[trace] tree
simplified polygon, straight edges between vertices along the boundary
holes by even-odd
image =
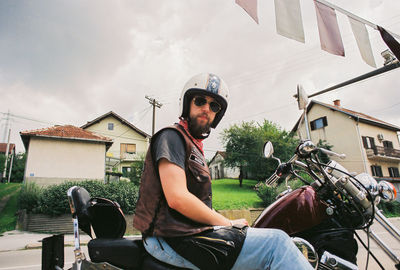
[[[25,168],[26,154],[21,152],[21,153],[16,154],[14,157],[12,166],[10,182],[21,182],[23,181],[24,173]],[[0,154],[0,179],[2,176],[4,168],[5,158],[6,158],[4,154]],[[11,165],[11,161],[12,159],[10,154],[9,157],[7,164],[6,177],[5,181],[7,181],[9,173],[9,169]]]
[[[260,181],[265,179],[274,172],[277,166],[277,162],[274,160],[264,158],[262,154],[263,146],[266,141],[271,141],[274,147],[275,153],[274,155],[284,161],[288,160],[292,156],[297,145],[297,140],[289,133],[284,130],[278,125],[265,119],[262,125],[253,121],[249,122],[243,122],[239,125],[236,124],[223,131],[222,136],[222,140],[225,147],[226,155],[225,162],[226,166],[233,168],[242,168],[245,174]]]
[[[143,172],[144,168],[145,156],[146,155],[142,154],[139,156],[139,160],[135,161],[131,166],[130,168],[131,168],[130,172],[128,172],[127,176],[130,180],[130,181],[136,185],[139,185],[140,183],[141,176]]]
[[[26,153],[21,153],[23,152],[16,154],[14,157],[13,165],[11,175],[11,182],[22,182],[24,177],[25,168],[26,160]]]

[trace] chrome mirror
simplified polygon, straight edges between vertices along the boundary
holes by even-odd
[[[301,84],[297,85],[297,94],[298,106],[299,110],[303,110],[306,109],[308,102],[308,96],[302,86],[303,85],[299,85]]]
[[[269,141],[267,141],[264,145],[263,151],[264,155],[266,158],[270,158],[273,155],[274,151],[272,143]]]

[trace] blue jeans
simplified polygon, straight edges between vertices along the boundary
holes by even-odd
[[[287,234],[280,230],[272,229],[248,228],[245,241],[241,251],[232,269],[233,270],[284,270],[291,269],[295,270],[299,269],[313,269],[312,267],[301,253]],[[146,239],[145,248],[152,256],[162,261],[175,266],[198,270],[198,268],[175,252],[161,237],[147,237]],[[161,242],[163,249],[159,246]]]

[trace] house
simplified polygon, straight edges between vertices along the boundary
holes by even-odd
[[[42,186],[60,183],[66,181],[97,180],[105,181],[105,155],[107,150],[111,147],[112,143],[111,139],[71,125],[55,126],[43,129],[19,132],[27,153],[24,180],[25,183],[34,182]]]
[[[144,157],[149,145],[150,135],[139,129],[129,122],[111,110],[110,112],[100,116],[93,120],[88,122],[80,128],[108,137],[113,140],[113,144],[107,152],[106,165],[108,171],[121,172],[124,176],[130,171],[130,167],[132,163],[139,160]]]
[[[7,143],[0,143],[0,154],[4,154],[5,156],[7,149]],[[15,144],[11,143],[9,145],[9,149],[8,153],[10,154],[15,153]]]
[[[226,152],[221,151],[217,151],[214,156],[209,163],[209,167],[211,176],[212,179],[233,178],[238,178],[240,173],[240,172],[239,168],[235,168],[225,167],[224,162],[224,161],[226,157]]]
[[[318,101],[312,100],[307,107],[308,124],[310,132],[311,139],[315,144],[320,140],[324,140],[333,146],[332,150],[338,153],[342,153],[346,154],[346,158],[342,160],[332,157],[349,170],[349,171],[358,173],[365,172],[370,174],[378,180],[385,180],[394,184],[398,191],[400,187],[399,167],[400,163],[400,147],[398,134],[400,127],[394,125],[365,114],[341,107],[340,100],[335,100],[333,105],[323,103]],[[307,138],[304,121],[300,118],[292,130],[292,132],[297,132],[300,138]]]

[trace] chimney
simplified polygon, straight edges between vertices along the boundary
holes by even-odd
[[[337,99],[333,101],[334,105],[338,107],[342,106],[341,105],[340,102],[340,99]]]

